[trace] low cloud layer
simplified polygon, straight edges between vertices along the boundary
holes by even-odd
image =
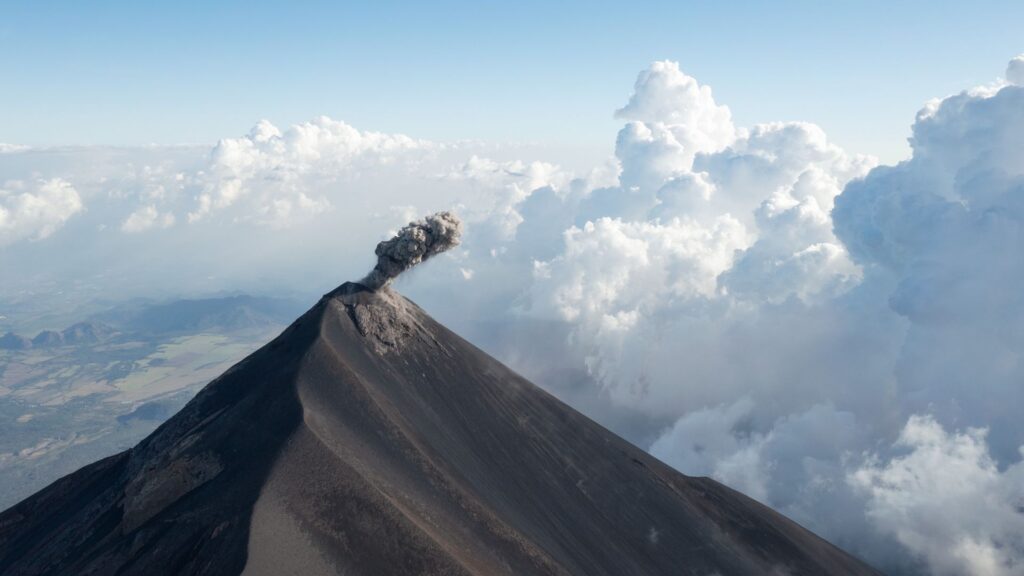
[[[225,139],[211,149],[11,151],[0,156],[0,180],[16,181],[0,194],[0,257],[25,280],[4,273],[0,289],[7,293],[73,276],[79,291],[115,286],[123,297],[160,288],[186,292],[232,289],[297,290],[317,294],[368,269],[378,235],[424,213],[456,209],[465,220],[463,240],[424,272],[410,270],[397,281],[399,288],[442,320],[520,371],[687,474],[708,474],[765,502],[892,574],[1017,574],[1024,565],[1024,496],[1021,492],[1024,319],[1024,264],[1024,57],[1012,59],[1001,80],[927,103],[913,121],[912,158],[893,167],[840,148],[816,125],[796,120],[739,127],[711,90],[670,62],[657,62],[639,74],[632,93],[615,115],[625,124],[608,143],[614,157],[572,170],[521,147],[437,142],[362,131],[326,117],[282,130],[262,121],[246,137]],[[171,272],[153,263],[156,254],[181,260]],[[40,271],[40,261],[64,266]]]

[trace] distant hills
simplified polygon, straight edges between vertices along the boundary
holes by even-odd
[[[32,347],[32,341],[29,339],[12,332],[9,332],[0,337],[0,349],[5,350],[24,350]]]
[[[241,295],[225,297],[198,299],[183,299],[165,303],[146,305],[138,309],[119,310],[109,317],[113,324],[120,317],[122,326],[128,331],[148,333],[195,332],[211,329],[226,331],[241,330],[287,324],[304,309],[302,305],[286,299]]]
[[[125,304],[99,314],[88,320],[76,323],[62,330],[44,330],[32,337],[9,332],[0,337],[0,350],[24,350],[95,344],[106,341],[120,333],[144,335],[163,335],[179,333],[194,333],[206,331],[227,332],[256,329],[260,330],[287,323],[301,311],[301,306],[287,299],[241,295],[199,299],[183,299],[158,303],[148,302]]]
[[[40,332],[34,337],[30,339],[12,332],[8,332],[0,338],[0,349],[11,350],[24,350],[32,348],[47,348],[68,345],[93,344],[106,340],[118,332],[113,327],[97,322],[79,322],[68,327],[62,331],[46,330]]]
[[[0,509],[6,508],[56,479],[88,463],[134,445],[182,407],[202,385],[253,350],[285,326],[306,307],[285,299],[243,295],[220,296],[214,298],[122,301],[103,308],[87,307],[78,317],[59,314],[64,320],[41,322],[39,311],[25,310],[15,323],[5,324],[0,341]]]

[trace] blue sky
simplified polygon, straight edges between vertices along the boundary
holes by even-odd
[[[282,126],[325,114],[364,129],[406,133],[420,138],[539,142],[553,147],[606,152],[619,125],[611,113],[625,102],[637,72],[656,59],[678,60],[683,70],[713,87],[717,101],[729,105],[739,125],[782,119],[814,121],[846,149],[895,160],[906,153],[905,139],[914,113],[925,100],[989,81],[1002,73],[1005,59],[1024,50],[1024,2],[740,2],[736,3],[476,2],[273,3],[263,2],[168,2],[6,2],[0,20],[0,142],[36,145],[210,142],[246,132],[261,117]]]

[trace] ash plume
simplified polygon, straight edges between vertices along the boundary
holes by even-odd
[[[389,284],[401,273],[425,260],[459,245],[462,229],[462,222],[453,212],[443,211],[405,225],[393,238],[379,242],[375,250],[378,260],[376,265],[360,283],[371,289],[376,290]]]

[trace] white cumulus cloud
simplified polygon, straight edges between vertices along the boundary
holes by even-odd
[[[167,228],[171,226],[175,223],[175,216],[171,212],[164,213],[160,213],[154,205],[149,205],[140,208],[128,216],[121,225],[121,231],[128,233],[133,233],[142,232],[154,228]]]
[[[67,220],[83,209],[82,199],[70,183],[60,178],[31,182],[15,181],[6,183],[0,190],[0,245],[9,244],[23,239],[40,240],[51,235],[64,225]]]
[[[1019,85],[1024,85],[1024,54],[1012,58],[1007,67],[1006,74],[1006,78],[1009,83]]]
[[[914,415],[910,418],[894,445],[906,453],[882,462],[877,456],[849,475],[849,483],[868,495],[867,514],[880,529],[891,534],[914,553],[926,560],[930,573],[940,576],[968,574],[991,576],[1010,576],[1024,571],[1024,464],[1018,463],[1001,471],[985,442],[986,430],[975,428],[949,433],[931,417]]]
[[[438,146],[432,143],[405,136],[358,130],[343,122],[321,117],[312,121],[294,125],[283,132],[266,120],[260,122],[244,137],[222,139],[212,150],[209,166],[196,177],[200,188],[187,219],[194,222],[227,208],[244,204],[234,217],[276,227],[285,227],[327,211],[332,205],[326,194],[314,192],[344,176],[368,168],[383,166],[402,161],[414,162]]]
[[[639,74],[634,87],[634,92],[625,106],[616,111],[617,117],[655,127],[663,127],[675,142],[682,147],[681,158],[684,162],[698,152],[711,152],[723,148],[733,140],[736,132],[728,107],[716,104],[709,86],[699,84],[696,79],[683,73],[676,62],[658,61]]]

